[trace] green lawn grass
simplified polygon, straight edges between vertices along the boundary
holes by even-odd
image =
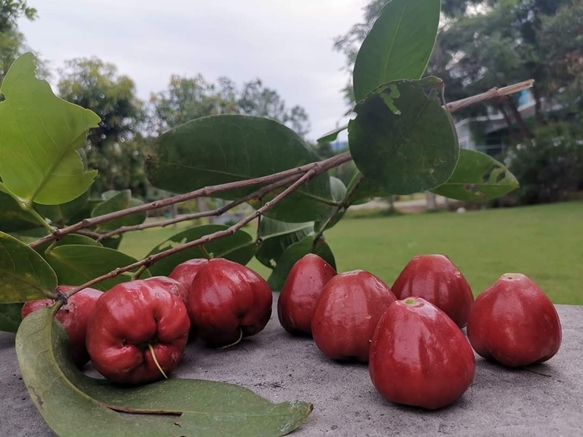
[[[446,213],[423,214],[388,217],[349,219],[344,220],[327,233],[327,239],[335,255],[339,271],[365,269],[380,277],[390,286],[408,261],[417,253],[444,253],[457,265],[468,280],[476,294],[484,290],[505,272],[518,272],[526,274],[539,285],[555,303],[583,304],[583,201],[558,204],[508,209],[468,212],[464,214]],[[120,249],[136,257],[142,257],[155,245],[174,233],[180,228],[150,229],[125,236]],[[266,277],[270,271],[253,259],[249,266]]]

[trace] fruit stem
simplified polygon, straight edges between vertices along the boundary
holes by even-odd
[[[239,327],[240,334],[238,339],[233,343],[221,347],[218,349],[226,349],[230,347],[234,346],[240,343],[243,337],[243,332],[241,327]]]
[[[209,253],[204,246],[204,245],[201,244],[199,247],[200,250],[205,258],[209,260],[213,258],[211,254],[209,254]]]
[[[150,344],[148,344],[151,354],[155,364],[165,379],[168,379],[167,375],[165,373],[161,367],[156,357],[155,352],[152,345]]]
[[[142,265],[131,277],[132,281],[134,280],[138,280],[143,273],[147,270],[148,266],[146,265]]]

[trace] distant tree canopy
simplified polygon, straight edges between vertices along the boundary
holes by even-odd
[[[98,129],[89,130],[87,149],[88,166],[99,170],[99,176],[92,189],[98,194],[110,190],[119,190],[129,188],[137,195],[145,196],[146,190],[146,180],[143,168],[143,161],[145,154],[145,141],[140,131],[145,121],[144,103],[137,98],[134,82],[127,76],[119,75],[116,67],[97,58],[82,58],[68,61],[65,68],[60,73],[58,88],[61,97],[71,102],[92,110],[102,119]]]
[[[304,108],[298,106],[288,107],[283,99],[275,90],[265,87],[261,80],[257,79],[246,83],[240,88],[231,80],[225,77],[219,78],[216,84],[209,82],[200,74],[193,77],[172,76],[167,90],[152,94],[150,101],[154,109],[156,130],[161,131],[171,128],[190,120],[204,116],[222,114],[241,114],[271,118],[287,125],[303,137],[309,130],[309,118]]]
[[[17,21],[19,17],[23,16],[30,20],[34,20],[37,16],[37,10],[28,6],[25,0],[3,0],[0,4],[0,81],[2,80],[12,62],[26,49],[24,35],[18,30]]]

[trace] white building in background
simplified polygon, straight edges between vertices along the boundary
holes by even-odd
[[[509,145],[509,128],[503,116],[500,112],[489,106],[487,115],[464,119],[459,121],[455,125],[460,146],[462,148],[480,151],[494,156],[504,152]],[[535,116],[535,101],[530,90],[524,90],[517,94],[518,102],[518,110],[522,115],[523,119],[527,119]]]

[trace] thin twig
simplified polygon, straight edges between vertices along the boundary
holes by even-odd
[[[219,216],[237,206],[255,198],[260,198],[274,190],[298,179],[301,175],[293,175],[268,185],[248,195],[231,202],[219,208],[213,210],[184,215],[176,218],[167,220],[130,226],[124,226],[104,234],[97,234],[97,241],[99,241],[123,233],[142,230],[159,227],[165,227],[174,224],[195,219],[209,217]]]
[[[147,257],[142,260],[126,266],[118,268],[108,273],[93,279],[70,291],[67,295],[68,298],[79,291],[85,288],[90,287],[105,280],[113,278],[131,270],[140,269],[150,266],[162,259],[193,247],[206,244],[213,241],[233,234],[250,222],[271,209],[300,186],[315,176],[325,171],[325,167],[320,165],[316,165],[272,200],[267,202],[260,208],[237,223],[227,229],[206,235],[198,239]]]
[[[96,239],[99,241],[103,239],[102,236],[103,234],[96,232],[84,229],[81,229],[77,231],[74,233],[81,235]]]
[[[221,192],[274,182],[290,176],[304,174],[315,168],[321,168],[323,172],[347,162],[353,159],[348,151],[323,161],[311,163],[305,165],[262,177],[212,186],[205,187],[201,189],[134,207],[92,218],[85,219],[78,223],[64,228],[55,230],[53,233],[29,244],[29,247],[35,248],[47,242],[62,238],[67,235],[78,231],[81,229],[89,228],[99,224],[130,215],[157,209],[196,198],[203,197],[208,197]]]
[[[530,80],[524,81],[500,88],[493,88],[486,92],[480,94],[446,104],[442,107],[451,113],[453,113],[468,107],[510,95],[517,92],[531,88],[535,82],[531,78]],[[347,129],[348,125],[336,129],[323,136],[324,137],[343,130]],[[352,109],[345,114],[346,116],[355,111]]]
[[[361,173],[359,180],[355,183],[356,184],[347,191],[342,201],[337,208],[333,214],[329,216],[326,220],[321,226],[314,238],[314,247],[318,241],[322,236],[328,225],[342,210],[348,208],[350,205],[350,198],[356,189],[360,186],[364,179],[364,177]]]
[[[446,104],[445,109],[452,113],[474,105],[506,96],[524,90],[531,88],[535,82],[532,79],[501,88],[493,88],[484,93]]]

